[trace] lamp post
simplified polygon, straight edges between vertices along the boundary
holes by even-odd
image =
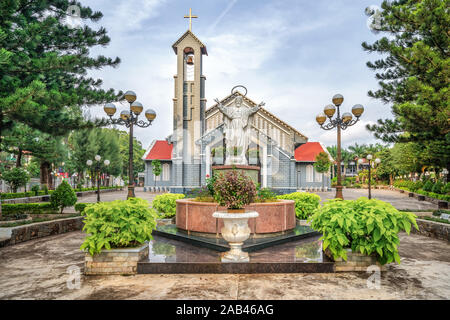
[[[344,130],[351,126],[355,124],[359,121],[360,117],[364,111],[364,107],[360,104],[353,106],[352,112],[356,119],[353,119],[352,114],[348,112],[342,114],[342,118],[340,112],[340,107],[344,101],[344,97],[340,94],[335,94],[332,99],[333,104],[327,105],[324,109],[324,113],[319,114],[316,118],[317,122],[323,130],[331,130],[337,127],[337,164],[338,162],[337,178],[336,193],[335,198],[339,198],[343,199],[342,189],[341,172],[341,130]],[[328,117],[329,119],[329,123],[324,125]],[[335,120],[333,117],[337,110],[337,114]]]
[[[371,160],[373,159],[373,156],[370,154],[366,157],[369,163],[368,174],[368,198],[371,199],[371,171],[372,165],[373,163],[378,164],[382,161],[378,158],[376,158],[375,160]],[[363,163],[363,159],[359,159],[357,163],[361,164]]]
[[[100,202],[100,167],[101,161],[100,163],[101,157],[100,155],[96,155],[94,158],[96,162],[95,168],[95,172],[97,177],[97,202]],[[93,164],[93,161],[89,159],[86,163],[90,168]],[[106,167],[107,166],[110,164],[110,161],[106,159],[103,163]]]
[[[139,115],[143,112],[143,105],[139,102],[136,101],[136,94],[132,91],[128,91],[124,94],[124,98],[130,103],[130,110],[123,110],[120,114],[120,118],[112,119],[117,109],[113,103],[109,103],[104,106],[104,110],[110,119],[109,123],[114,124],[125,125],[129,130],[129,179],[127,199],[135,196],[135,187],[133,171],[133,126],[135,125],[142,128],[148,128],[156,117],[155,111],[151,109],[146,109],[145,116],[149,122],[142,120],[138,120]]]

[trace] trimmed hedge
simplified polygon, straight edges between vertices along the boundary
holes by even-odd
[[[49,214],[58,213],[56,209],[48,202],[44,203],[30,203],[8,204],[2,204],[2,214],[8,215],[13,214]]]
[[[74,207],[75,210],[80,213],[84,213],[83,212],[88,205],[92,205],[94,203],[76,203]]]
[[[297,218],[300,219],[305,220],[313,214],[315,210],[319,208],[321,198],[317,195],[312,193],[300,192],[294,192],[294,193],[282,195],[277,196],[277,199],[290,200],[295,200],[295,209]]]
[[[2,193],[0,194],[0,198],[3,200],[21,198],[32,197],[36,196],[35,192],[33,191],[26,191],[28,192],[10,193]],[[98,189],[96,187],[92,187],[90,188],[82,188],[72,189],[76,192],[90,191],[94,191]],[[43,189],[38,192],[38,196],[49,195],[50,195],[55,191],[53,190],[49,190],[47,194]],[[112,186],[110,187],[100,187],[101,190],[110,189],[117,189],[124,188],[121,186]]]

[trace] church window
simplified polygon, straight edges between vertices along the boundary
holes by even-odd
[[[307,165],[306,168],[306,182],[313,182],[313,172],[314,170],[312,165]]]
[[[315,172],[315,182],[322,182],[322,174],[317,172],[316,170]]]
[[[170,165],[166,163],[162,165],[162,180],[165,181],[169,181],[170,179]]]
[[[194,81],[195,64],[194,57],[194,51],[192,48],[188,47],[184,49],[184,75],[185,81]]]

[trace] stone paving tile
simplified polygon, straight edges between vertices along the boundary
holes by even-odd
[[[450,243],[417,235],[401,234],[400,254],[402,258],[401,265],[389,265],[381,278],[381,286],[379,290],[367,288],[367,273],[312,274],[257,274],[241,275],[219,274],[110,276],[105,277],[93,276],[81,276],[81,289],[68,289],[67,284],[68,277],[67,268],[71,266],[83,267],[83,254],[79,249],[84,237],[83,232],[74,232],[31,241],[13,246],[0,249],[0,299],[198,299],[368,299],[450,299]]]

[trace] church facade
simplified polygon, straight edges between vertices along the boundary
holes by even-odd
[[[205,87],[206,78],[203,74],[202,59],[207,53],[206,47],[189,29],[172,46],[177,58],[177,73],[174,77],[173,122],[173,133],[164,140],[155,140],[150,144],[143,157],[145,162],[144,187],[150,190],[155,189],[179,193],[187,193],[204,185],[206,177],[211,175],[214,167],[224,165],[226,150],[223,113],[218,109],[218,103],[206,108]],[[298,190],[317,190],[321,188],[330,188],[330,175],[316,172],[313,165],[317,154],[327,150],[318,142],[308,142],[308,137],[280,119],[266,108],[261,106],[248,122],[249,141],[245,155],[248,165],[259,167],[258,182],[260,186],[270,188],[279,194],[294,192]],[[232,91],[229,95],[219,101],[221,108],[232,105],[238,97],[245,108],[254,108],[258,105],[247,96],[246,89],[242,87]],[[158,177],[153,174],[152,164],[154,160],[160,160],[162,171]]]

